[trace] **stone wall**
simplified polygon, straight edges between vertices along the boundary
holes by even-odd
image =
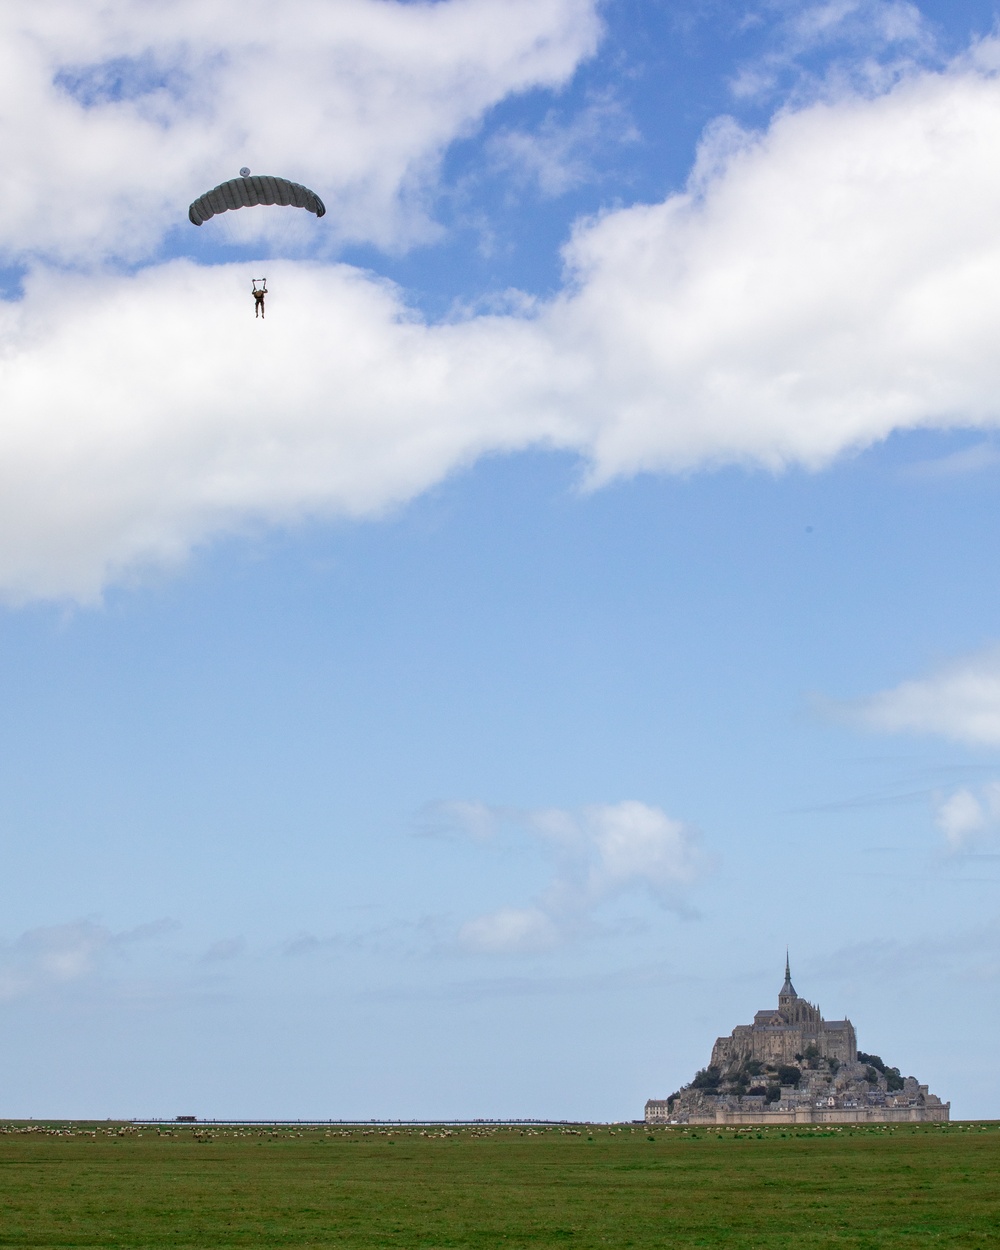
[[[774,1125],[811,1123],[834,1124],[879,1123],[946,1122],[950,1120],[950,1103],[943,1103],[936,1106],[831,1108],[803,1106],[782,1109],[736,1110],[719,1108],[713,1112],[707,1109],[692,1112],[681,1121],[671,1116],[666,1100],[649,1100],[646,1105],[645,1121],[648,1126],[662,1126],[681,1123],[692,1125]]]

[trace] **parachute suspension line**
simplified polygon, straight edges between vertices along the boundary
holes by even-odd
[[[257,283],[261,283],[260,289],[266,291],[266,277],[264,278],[252,278],[252,288],[255,293],[258,289]]]

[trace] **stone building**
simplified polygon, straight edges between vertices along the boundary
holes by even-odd
[[[895,1068],[887,1068],[878,1056],[858,1052],[855,1030],[850,1020],[825,1021],[818,1007],[799,997],[792,984],[786,956],[785,979],[778,996],[778,1007],[757,1012],[752,1024],[736,1026],[731,1035],[716,1040],[708,1068],[698,1073],[693,1082],[667,1099],[650,1099],[645,1106],[647,1124],[739,1124],[832,1122],[947,1121],[951,1108],[911,1077],[903,1078]]]

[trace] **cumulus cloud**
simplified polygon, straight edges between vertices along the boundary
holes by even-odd
[[[849,94],[781,113],[761,134],[722,121],[708,130],[688,188],[661,203],[616,210],[578,224],[565,250],[567,285],[557,297],[500,315],[472,314],[438,325],[419,318],[400,292],[367,272],[317,261],[268,263],[272,294],[265,326],[248,316],[245,267],[160,263],[133,275],[75,275],[38,264],[26,279],[24,299],[0,305],[0,591],[9,599],[67,595],[93,600],[110,581],[177,560],[214,535],[314,516],[377,517],[485,453],[538,446],[568,449],[584,458],[591,486],[640,471],[678,471],[734,463],[777,471],[795,463],[813,470],[900,429],[996,426],[1000,412],[1000,252],[996,224],[999,214],[1000,42],[988,41],[944,72],[913,73],[879,96]],[[404,8],[422,19],[452,11],[475,15],[479,0]],[[539,11],[571,20],[591,10],[550,0]],[[579,53],[560,46],[559,74]]]
[[[133,259],[149,255],[198,194],[248,164],[258,172],[281,173],[314,186],[328,202],[327,235],[399,247],[428,233],[422,201],[445,146],[475,125],[486,110],[512,92],[564,83],[600,35],[594,0],[457,0],[408,4],[369,0],[215,0],[210,6],[191,0],[49,0],[7,0],[0,13],[0,162],[6,174],[0,205],[0,255],[53,257],[78,263],[109,255]],[[268,214],[257,214],[240,226],[268,225]]]
[[[993,647],[947,664],[927,677],[907,680],[890,689],[844,706],[845,713],[857,722],[873,730],[890,733],[906,732],[938,735],[971,745],[1000,746],[1000,647]]]
[[[521,387],[540,388],[553,378],[545,344],[534,337],[529,323],[491,318],[431,328],[409,315],[396,291],[347,266],[270,264],[271,301],[265,326],[246,315],[245,267],[199,267],[183,261],[144,270],[133,277],[82,277],[37,271],[28,282],[24,300],[2,309],[0,375],[6,405],[0,432],[0,585],[13,597],[68,594],[92,599],[109,580],[145,563],[174,563],[200,539],[260,521],[285,522],[307,515],[371,516],[416,495],[453,468],[492,448],[524,447],[544,436],[536,408],[516,406]],[[546,422],[554,437],[567,441],[555,416]]]
[[[654,807],[632,799],[615,804],[590,806],[577,811],[550,809],[522,812],[471,804],[442,805],[440,815],[468,828],[477,840],[494,833],[505,823],[512,822],[539,838],[554,861],[556,871],[540,896],[526,906],[505,906],[467,921],[460,929],[459,942],[465,949],[485,953],[526,953],[552,948],[592,927],[597,909],[609,900],[634,890],[648,893],[664,908],[683,914],[689,910],[688,893],[709,866],[696,831]]]

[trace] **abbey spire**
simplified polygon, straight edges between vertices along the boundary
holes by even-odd
[[[786,1001],[796,999],[797,995],[790,978],[790,968],[788,951],[786,947],[786,957],[785,978],[784,983],[779,993],[779,1007]]]

